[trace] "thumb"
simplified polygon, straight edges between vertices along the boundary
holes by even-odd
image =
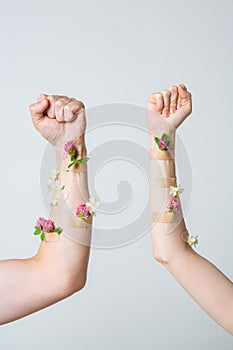
[[[33,123],[36,124],[44,118],[44,113],[47,108],[48,108],[49,104],[49,102],[46,95],[41,94],[38,98],[37,102],[31,104],[29,108]]]

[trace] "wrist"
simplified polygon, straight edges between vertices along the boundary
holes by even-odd
[[[165,134],[167,135],[169,140],[170,140],[170,144],[169,149],[175,149],[175,141],[176,133],[174,129],[170,130],[163,130],[157,129],[159,130],[154,130],[149,132],[149,147],[152,148],[158,147],[155,141],[155,137],[161,138],[163,134]]]
[[[70,163],[71,161],[71,156],[65,151],[65,147],[66,143],[59,143],[61,144],[54,145],[54,150],[56,157],[57,163],[59,170],[62,166],[62,163],[66,162]],[[77,142],[72,142],[73,145],[75,150],[76,155],[76,159],[87,158],[87,151],[85,143]]]

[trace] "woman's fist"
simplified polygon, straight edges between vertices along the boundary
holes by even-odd
[[[84,104],[76,99],[57,95],[48,96],[42,93],[38,98],[36,102],[30,105],[30,112],[34,126],[44,138],[56,147],[63,146],[67,141],[72,141],[78,145],[84,144],[84,139],[86,126],[85,109]]]
[[[148,109],[154,112],[158,116],[165,117],[169,124],[170,124],[176,129],[190,114],[192,110],[192,102],[191,93],[187,91],[187,88],[182,84],[176,86],[172,86],[168,89],[161,92],[151,94],[148,99]],[[152,130],[156,128],[153,122],[153,116],[148,119],[149,129]]]

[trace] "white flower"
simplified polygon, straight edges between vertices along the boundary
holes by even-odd
[[[57,206],[57,205],[59,201],[58,199],[53,199],[50,201],[50,205],[53,206]]]
[[[58,176],[60,172],[54,169],[53,169],[49,176],[49,179],[56,180],[58,179]]]
[[[195,248],[196,246],[197,245],[199,241],[198,240],[198,236],[194,236],[196,237],[189,235],[187,241],[187,242],[189,246],[193,246],[193,244]]]
[[[53,189],[56,190],[60,190],[61,189],[61,185],[59,180],[56,180],[53,185]]]
[[[62,192],[64,193],[64,190],[65,186],[61,186],[60,182],[58,179],[59,172],[54,169],[50,174],[48,178],[47,193],[51,191],[57,191],[57,196],[59,197],[59,193]],[[50,205],[52,206],[56,206],[58,203],[60,198],[53,198],[54,199],[50,200]],[[65,194],[66,196],[67,194],[67,190]],[[61,197],[64,195],[62,194],[60,197]]]
[[[87,206],[89,210],[92,215],[95,213],[95,209],[102,203],[99,200],[93,197],[90,197],[89,202],[86,202],[86,206]]]
[[[170,190],[169,194],[173,197],[176,197],[184,191],[184,189],[179,186],[181,185],[176,186],[178,187],[172,186],[170,186]]]

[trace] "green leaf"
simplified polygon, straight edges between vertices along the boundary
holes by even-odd
[[[36,226],[35,227],[34,235],[39,235],[41,233],[40,229]]]
[[[76,162],[76,160],[74,161],[68,165],[68,168],[72,167]]]
[[[75,155],[72,155],[71,157],[71,161],[75,161],[76,159]]]
[[[165,141],[167,141],[165,142],[169,141],[168,135],[165,133],[164,133],[161,138]]]
[[[160,139],[157,137],[155,137],[155,141],[158,146],[160,146]]]
[[[76,162],[81,162],[79,163],[83,162],[86,162],[91,158],[81,158],[76,160],[78,161]]]
[[[64,184],[61,188],[61,190],[64,190],[65,189],[65,185]]]
[[[170,147],[171,143],[171,141],[169,139],[167,142],[167,147]]]
[[[42,232],[40,237],[42,242],[43,240],[44,242],[45,237],[45,233],[43,232]]]
[[[61,233],[62,229],[59,227],[58,227],[53,231],[59,234]]]

